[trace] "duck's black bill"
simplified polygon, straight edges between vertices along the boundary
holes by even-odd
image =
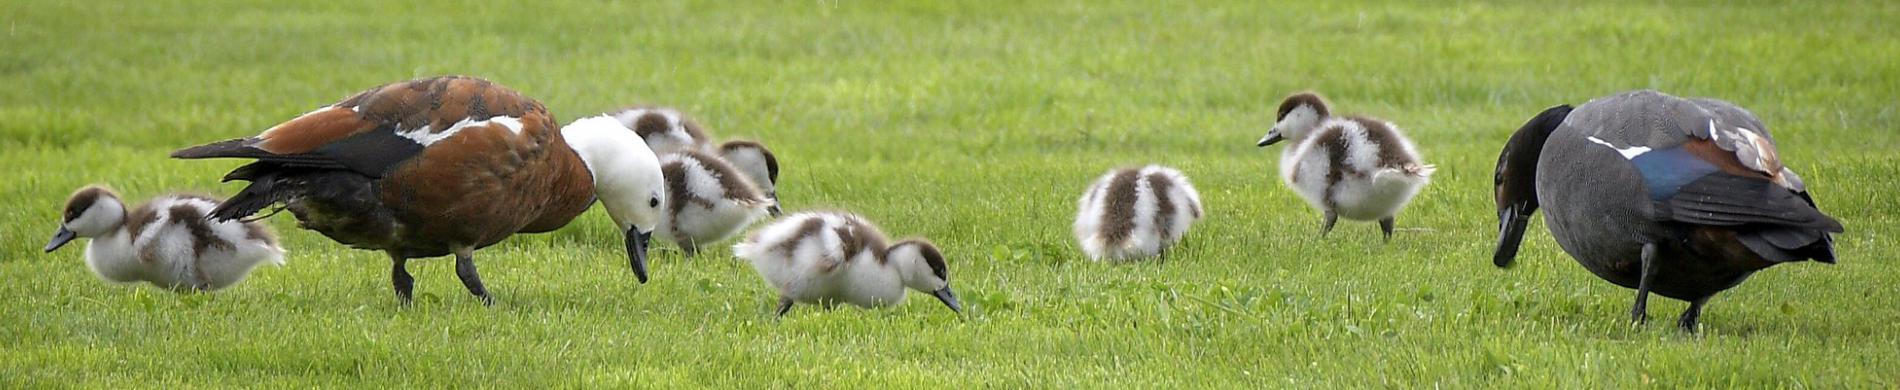
[[[942,302],[954,312],[960,313],[961,309],[959,301],[950,287],[947,286],[943,288],[933,291],[932,295]]]
[[[1510,207],[1500,211],[1500,228],[1498,241],[1494,250],[1494,265],[1501,268],[1506,268],[1511,266],[1518,251],[1524,234],[1529,222],[1529,213],[1520,213],[1516,207]]]
[[[72,240],[76,238],[76,234],[62,226],[56,232],[48,244],[44,247],[44,251],[49,253],[62,247]]]
[[[770,216],[775,218],[782,216],[782,211],[779,205],[775,204],[771,206],[767,209]]]
[[[637,227],[629,229],[625,234],[626,246],[631,267],[640,283],[646,283],[648,279],[647,261],[648,244],[651,239],[651,232],[643,233],[639,232]]]

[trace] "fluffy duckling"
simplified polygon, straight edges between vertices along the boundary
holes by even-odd
[[[1395,216],[1428,182],[1434,166],[1423,163],[1411,141],[1404,137],[1396,125],[1370,117],[1359,116],[1333,117],[1326,102],[1316,93],[1302,92],[1289,97],[1279,106],[1276,122],[1271,129],[1256,145],[1264,147],[1287,139],[1294,143],[1283,152],[1279,167],[1282,179],[1310,204],[1323,212],[1322,236],[1331,231],[1338,217],[1364,221],[1377,220],[1386,240],[1390,239],[1394,230]]]
[[[1089,257],[1096,260],[1130,260],[1162,255],[1168,247],[1181,240],[1192,224],[1202,218],[1203,210],[1197,191],[1179,170],[1157,165],[1149,165],[1144,167],[1112,170],[1095,181],[1080,198],[1078,215],[1074,224],[1074,234]]]
[[[237,284],[259,263],[284,264],[282,249],[270,231],[260,222],[212,221],[205,217],[222,201],[204,196],[176,194],[160,196],[128,212],[116,193],[102,187],[90,186],[76,191],[68,200],[61,225],[44,250],[50,253],[78,237],[91,238],[85,253],[87,264],[101,279],[121,283],[146,282],[176,291],[213,291]]]
[[[751,141],[728,141],[719,146],[719,155],[737,170],[747,175],[763,195],[774,202],[768,210],[772,216],[776,217],[781,215],[776,186],[779,170],[779,164],[774,154],[760,143]]]
[[[674,108],[647,106],[638,106],[617,111],[607,114],[617,120],[624,126],[635,131],[638,136],[644,140],[655,154],[664,154],[688,150],[709,151],[709,138],[701,126]]]
[[[667,193],[666,213],[655,233],[662,238],[676,242],[688,257],[696,254],[701,244],[719,241],[731,236],[768,213],[768,209],[776,209],[776,204],[758,190],[752,181],[722,159],[696,151],[681,151],[660,156],[661,172],[666,181]]]
[[[805,212],[787,217],[759,230],[733,248],[737,256],[748,260],[766,282],[781,292],[776,315],[783,316],[797,302],[829,307],[841,302],[868,308],[895,305],[905,298],[907,288],[929,292],[953,311],[960,312],[960,304],[948,284],[946,263],[939,249],[927,240],[911,239],[887,245],[887,240],[877,227],[857,215],[843,213]]]

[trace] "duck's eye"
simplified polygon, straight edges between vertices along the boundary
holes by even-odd
[[[654,198],[650,198],[649,205],[649,207],[655,208],[659,207],[660,203],[660,200],[656,197],[652,197]]]

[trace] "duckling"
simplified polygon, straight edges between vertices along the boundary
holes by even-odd
[[[902,302],[906,294],[905,288],[929,292],[954,312],[960,312],[960,303],[948,284],[944,257],[935,245],[924,239],[910,239],[887,245],[887,240],[878,228],[859,216],[847,213],[805,212],[784,218],[759,230],[732,248],[738,257],[750,260],[753,267],[768,284],[781,291],[776,315],[783,316],[797,302],[830,307],[840,302],[868,308],[889,306]]]
[[[1338,217],[1364,221],[1378,220],[1385,239],[1389,241],[1393,233],[1396,215],[1428,182],[1436,167],[1423,163],[1412,142],[1392,123],[1364,116],[1333,117],[1326,102],[1317,93],[1301,92],[1286,98],[1280,106],[1274,126],[1256,145],[1264,147],[1287,139],[1295,143],[1283,152],[1279,167],[1282,179],[1311,205],[1323,212],[1322,237],[1331,231]]]
[[[651,106],[636,106],[607,114],[616,119],[624,126],[635,131],[638,136],[644,140],[655,154],[664,154],[688,150],[709,151],[709,138],[701,126],[674,108]]]
[[[222,202],[218,199],[196,195],[174,194],[157,197],[127,213],[125,205],[115,193],[100,186],[89,186],[76,191],[68,200],[61,225],[44,250],[51,253],[78,237],[90,238],[85,254],[87,263],[93,272],[104,280],[121,283],[145,282],[180,292],[217,290],[236,284],[262,262],[282,266],[284,251],[268,228],[258,222],[214,221],[205,217]]]
[[[773,201],[762,194],[750,180],[722,159],[696,151],[688,150],[662,155],[660,159],[662,175],[665,179],[667,190],[665,215],[655,233],[662,238],[676,242],[688,257],[695,255],[701,244],[722,240],[731,236],[761,217],[776,206]]]
[[[732,166],[748,176],[765,197],[774,202],[768,211],[772,217],[779,217],[781,213],[776,183],[778,179],[779,167],[776,157],[769,149],[756,141],[727,141],[718,147],[720,156]]]
[[[1149,165],[1144,167],[1112,170],[1095,181],[1079,200],[1079,209],[1074,226],[1074,234],[1087,255],[1094,260],[1131,260],[1162,255],[1172,245],[1181,240],[1191,225],[1203,217],[1203,210],[1197,191],[1179,170],[1157,165]]]

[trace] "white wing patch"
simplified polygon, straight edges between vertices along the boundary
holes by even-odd
[[[501,125],[516,134],[520,133],[523,125],[519,118],[498,116],[484,120],[476,121],[471,118],[466,118],[441,131],[433,131],[428,127],[410,130],[399,130],[395,133],[402,137],[410,139],[425,147],[457,134],[462,130],[467,128],[494,125]]]
[[[1612,144],[1593,136],[1588,136],[1587,140],[1610,148],[1616,151],[1625,158],[1633,160],[1636,157],[1653,150],[1648,147],[1634,146],[1627,148],[1619,148]]]

